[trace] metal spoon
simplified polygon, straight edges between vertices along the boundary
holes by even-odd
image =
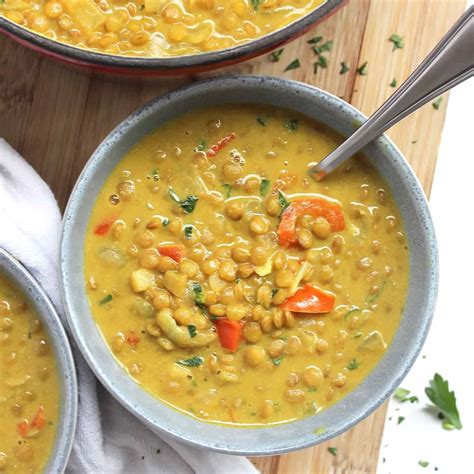
[[[340,164],[399,121],[429,101],[474,75],[474,6],[471,6],[457,21],[426,58],[400,87],[362,126],[337,148],[317,164],[308,170],[318,180],[322,179]]]

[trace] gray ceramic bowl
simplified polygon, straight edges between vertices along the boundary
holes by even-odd
[[[72,331],[83,354],[98,377],[110,392],[129,410],[156,431],[169,434],[178,439],[191,444],[223,452],[250,455],[264,455],[287,452],[317,444],[341,433],[359,422],[379,406],[397,387],[412,365],[424,342],[431,320],[437,292],[438,262],[435,234],[424,194],[410,167],[391,141],[384,137],[366,147],[365,152],[370,161],[389,183],[405,222],[410,249],[410,288],[401,324],[393,342],[381,362],[363,383],[338,403],[316,415],[296,422],[259,429],[248,429],[225,427],[192,419],[170,408],[139,387],[119,365],[104,342],[92,316],[85,294],[83,268],[84,239],[88,220],[97,195],[104,182],[126,152],[145,135],[172,118],[193,109],[213,104],[234,103],[264,103],[295,110],[334,129],[344,136],[350,135],[365,117],[350,105],[325,92],[301,83],[276,78],[256,76],[238,76],[217,78],[194,84],[159,97],[128,118],[113,131],[96,150],[78,180],[66,209],[61,254],[61,265],[63,294]],[[317,427],[325,427],[327,431],[321,434],[314,434]]]
[[[61,394],[60,399],[61,403],[55,443],[47,465],[44,473],[61,473],[65,470],[72,446],[76,424],[77,410],[77,385],[74,361],[66,334],[58,316],[52,304],[40,286],[25,268],[13,257],[7,252],[0,248],[0,275],[4,276],[16,286],[21,289],[31,305],[35,310],[47,331],[51,341],[57,363]]]

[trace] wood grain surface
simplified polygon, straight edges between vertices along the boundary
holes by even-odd
[[[52,187],[61,208],[65,206],[74,183],[90,155],[110,130],[138,107],[163,92],[199,78],[186,77],[161,80],[117,78],[74,69],[40,56],[4,37],[0,37],[0,135],[16,148]],[[350,0],[345,7],[301,38],[286,46],[278,62],[273,63],[266,57],[219,73],[252,73],[282,76],[310,83],[347,100],[367,114],[371,114],[394,90],[390,85],[394,78],[399,85],[437,42],[465,8],[465,0]],[[252,459],[256,466],[265,474],[300,473],[374,473],[376,469],[386,410],[385,405],[368,418],[346,433],[324,444],[285,455]],[[447,101],[445,96],[437,111],[429,104],[393,128],[389,133],[414,168],[428,195],[431,188]],[[313,72],[313,64],[317,58],[306,40],[317,35],[334,42],[331,51],[324,53],[328,63],[326,68]],[[404,48],[393,51],[388,38],[394,32],[404,37]],[[301,68],[284,72],[285,67],[295,59],[299,59]],[[355,69],[367,60],[367,75],[358,75]],[[339,74],[343,60],[351,68],[346,74]],[[337,447],[337,456],[331,455],[327,450],[328,446]]]

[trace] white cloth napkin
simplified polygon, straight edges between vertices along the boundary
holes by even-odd
[[[109,395],[96,380],[73,341],[71,341],[77,368],[79,388],[79,411],[75,440],[67,472],[73,474],[89,474],[194,473],[256,474],[256,469],[246,458],[221,454],[186,446],[168,438],[158,437],[136,419]],[[20,260],[42,286],[53,302],[64,324],[66,324],[58,287],[58,260],[61,225],[61,215],[54,196],[48,186],[22,157],[2,139],[0,139],[0,246]]]

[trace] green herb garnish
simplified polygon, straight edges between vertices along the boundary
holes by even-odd
[[[319,46],[314,46],[313,49],[314,52],[319,55],[324,52],[328,52],[332,50],[332,48],[334,41],[330,40]]]
[[[329,453],[333,455],[334,456],[338,455],[337,454],[337,448],[335,447],[328,447],[327,449]]]
[[[299,59],[295,59],[290,63],[289,63],[287,67],[284,70],[284,72],[299,68],[301,65]]]
[[[203,139],[205,138],[201,138],[200,142],[197,147],[197,150],[200,151],[205,151],[207,144],[207,142]]]
[[[189,195],[185,200],[180,203],[180,207],[183,209],[186,214],[192,213],[194,211],[196,204],[198,200],[198,197],[194,195]]]
[[[269,190],[270,186],[270,180],[263,178],[260,183],[260,194],[262,197],[266,196]]]
[[[278,201],[280,205],[282,210],[281,209],[280,216],[283,213],[290,204],[287,200],[286,198],[280,190],[278,190]]]
[[[432,102],[432,106],[435,110],[439,110],[441,102],[442,102],[443,97],[439,97],[434,101]]]
[[[389,41],[393,43],[393,47],[392,51],[394,51],[397,49],[402,49],[404,46],[403,37],[397,34],[392,34],[388,39]]]
[[[344,61],[339,64],[341,64],[341,68],[339,74],[341,75],[347,73],[350,69],[346,64]]]
[[[257,116],[256,119],[257,123],[258,123],[263,126],[266,126],[268,122],[267,118],[266,118],[262,116]]]
[[[113,297],[111,294],[106,295],[103,299],[99,301],[99,305],[104,305],[112,301]]]
[[[430,386],[425,388],[425,392],[430,400],[441,412],[445,419],[443,422],[443,428],[450,430],[454,428],[458,429],[462,429],[462,425],[460,420],[460,416],[457,408],[456,397],[454,391],[450,391],[448,381],[443,379],[440,374],[436,373],[431,381],[429,382]]]
[[[204,306],[205,296],[204,292],[201,286],[198,282],[194,282],[192,286],[192,290],[194,295],[194,298],[197,306],[201,307]]]
[[[226,198],[229,198],[231,194],[232,186],[231,184],[222,184],[222,187],[225,189],[226,193],[225,191]]]
[[[271,359],[274,366],[279,366],[281,363],[283,359],[283,356],[281,356]]]
[[[153,171],[152,169],[151,175],[154,181],[158,181],[160,178],[158,171],[158,169],[154,169]]]
[[[277,62],[280,60],[280,56],[281,56],[284,50],[284,48],[281,48],[281,49],[274,51],[270,54],[270,58],[271,62]]]
[[[179,360],[177,363],[184,366],[191,367],[195,367],[201,365],[204,361],[203,357],[198,356],[194,356],[194,357],[187,359]]]
[[[401,424],[405,419],[405,417],[401,416],[399,416],[397,420],[397,425]]]
[[[418,460],[418,464],[422,467],[425,468],[429,466],[429,462],[428,461],[424,461],[420,460],[419,462]]]
[[[314,37],[307,41],[308,44],[316,44],[320,42],[323,38],[322,36],[318,36]]]
[[[284,122],[285,129],[286,128],[291,131],[293,131],[297,130],[298,126],[298,119],[289,119]]]
[[[318,58],[318,59],[313,65],[313,72],[316,73],[318,69],[319,68],[326,69],[327,67],[327,60],[324,56],[320,55]]]
[[[185,237],[186,241],[187,240],[191,239],[193,231],[193,226],[191,225],[185,225],[183,228],[184,233]]]
[[[391,87],[395,88],[397,86],[397,82],[395,78],[394,78],[389,85]]]
[[[419,401],[418,397],[416,396],[409,396],[410,392],[409,390],[400,387],[396,389],[394,393],[394,397],[398,400],[403,403],[408,401],[411,403],[418,403]]]
[[[368,63],[366,60],[364,63],[359,66],[356,70],[359,75],[363,75],[364,76],[368,74]]]
[[[353,358],[347,365],[347,369],[353,371],[351,370],[356,370],[360,365],[360,363],[357,359]]]
[[[262,0],[250,0],[250,2],[253,7],[255,11],[257,11],[260,4]]]
[[[162,226],[165,227],[167,227],[168,226],[170,222],[168,218],[165,217],[162,222]]]
[[[188,325],[187,327],[189,334],[191,338],[194,338],[197,334],[196,326],[192,325]]]
[[[379,299],[385,288],[388,280],[384,280],[381,285],[378,292],[370,296],[367,300],[365,304],[367,306],[371,305],[372,304]]]

